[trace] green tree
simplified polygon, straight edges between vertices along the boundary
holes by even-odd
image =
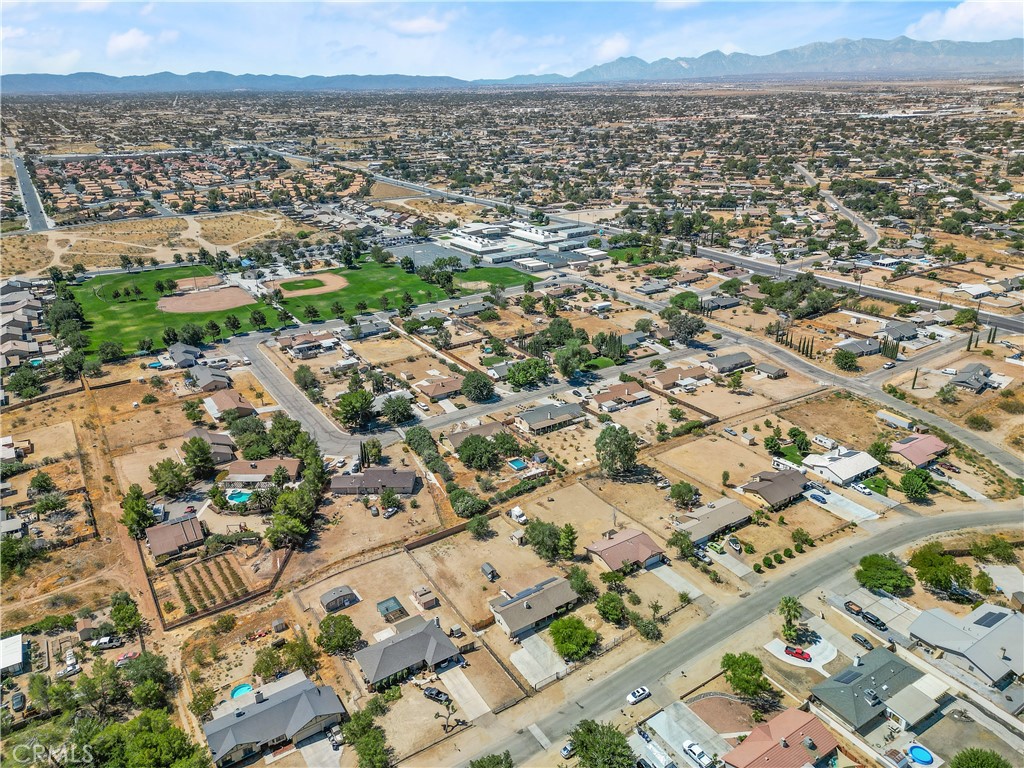
[[[281,654],[277,649],[267,646],[259,650],[256,654],[252,671],[254,675],[258,676],[265,680],[272,680],[277,674],[285,668],[285,664]]]
[[[931,481],[930,474],[927,470],[921,469],[913,469],[904,474],[901,479],[900,488],[910,501],[922,501],[928,499],[931,489]]]
[[[471,760],[469,764],[469,768],[514,768],[514,763],[508,750],[498,754],[490,754],[475,760]]]
[[[519,301],[519,305],[525,314],[531,314],[535,311],[537,304],[537,299],[533,296],[529,294],[524,294]]]
[[[600,574],[600,580],[610,590],[616,593],[619,593],[625,590],[625,576],[618,571],[605,571]]]
[[[134,599],[125,591],[115,592],[111,597],[111,608],[110,619],[114,626],[116,632],[120,635],[127,637],[131,637],[142,633],[145,627],[145,622]]]
[[[149,467],[149,476],[155,487],[157,493],[167,496],[175,497],[183,492],[191,484],[191,474],[183,464],[171,458],[167,458]]]
[[[214,471],[216,465],[212,453],[211,445],[200,437],[193,437],[185,441],[182,445],[182,451],[184,455],[184,463],[195,479],[201,479],[210,476]]]
[[[490,377],[486,374],[478,371],[469,371],[464,378],[461,387],[462,394],[470,400],[474,402],[484,402],[490,400],[494,395],[494,384]]]
[[[500,458],[496,447],[492,441],[480,435],[471,435],[462,441],[457,450],[460,461],[468,468],[482,470],[494,468],[499,464]]]
[[[700,316],[688,313],[683,313],[671,319],[668,324],[669,330],[672,335],[674,340],[684,345],[688,345],[699,335],[706,330],[706,323]]]
[[[867,451],[870,456],[880,463],[883,463],[887,460],[889,452],[889,443],[884,440],[877,440],[872,442]]]
[[[636,437],[625,427],[609,423],[601,432],[595,442],[596,453],[602,472],[609,476],[623,475],[633,471],[637,463]]]
[[[597,634],[586,626],[582,620],[574,616],[564,616],[551,623],[549,630],[556,650],[562,657],[576,662],[588,655],[597,641]]]
[[[293,377],[296,385],[306,393],[319,389],[319,383],[315,375],[309,366],[304,364],[298,366],[293,373]]]
[[[726,653],[721,660],[721,668],[725,674],[725,679],[737,694],[745,697],[754,698],[765,695],[771,691],[771,685],[764,675],[763,666],[759,658],[748,652],[743,652],[738,654]]]
[[[402,424],[409,421],[413,418],[413,407],[409,400],[403,397],[397,396],[391,396],[384,399],[381,409],[381,413],[391,424],[395,425]]]
[[[595,604],[596,609],[601,618],[610,623],[618,625],[623,622],[626,614],[626,607],[621,595],[615,592],[609,591],[602,594],[597,600]]]
[[[371,464],[378,464],[381,462],[383,453],[383,446],[378,438],[370,438],[362,443],[361,448],[364,451],[367,462]]]
[[[266,315],[261,310],[253,310],[249,316],[249,323],[256,329],[261,329],[266,327],[267,323]]]
[[[485,540],[491,537],[493,530],[487,515],[474,515],[469,521],[467,525],[467,530],[476,540]]]
[[[195,690],[193,697],[188,706],[189,710],[201,721],[205,720],[213,708],[217,698],[217,693],[211,688],[207,686],[202,686]]]
[[[35,397],[42,393],[42,388],[43,384],[42,379],[35,369],[28,365],[21,365],[15,371],[7,380],[6,388],[20,398],[27,399]]]
[[[959,394],[956,386],[952,383],[948,383],[938,389],[936,395],[940,402],[944,404],[954,404],[960,401]]]
[[[935,589],[947,591],[956,586],[967,589],[971,582],[971,568],[966,564],[957,562],[953,556],[945,553],[941,542],[931,542],[916,550],[912,555],[908,564],[915,569],[918,579],[923,583]]]
[[[597,593],[597,589],[590,580],[585,571],[580,566],[574,565],[569,568],[567,576],[570,585],[574,592],[583,600],[591,600]]]
[[[590,719],[581,721],[570,731],[569,736],[575,750],[578,765],[582,768],[634,768],[637,758],[630,747],[625,735],[617,729],[614,725],[596,722]]]
[[[695,546],[692,540],[690,533],[686,531],[675,530],[667,540],[668,545],[677,549],[679,558],[685,560],[694,557],[695,553]]]
[[[365,389],[341,395],[338,399],[335,415],[342,424],[351,429],[363,427],[369,423],[373,416],[372,406],[373,400],[372,394]]]
[[[508,368],[507,381],[510,386],[520,388],[536,384],[546,379],[550,375],[551,370],[547,363],[542,360],[532,358],[515,363]]]
[[[187,418],[194,423],[201,421],[203,417],[201,408],[198,401],[194,400],[186,400],[182,405],[182,409]]]
[[[577,539],[577,532],[571,524],[567,523],[560,529],[558,550],[560,558],[570,560],[574,558]]]
[[[527,540],[538,556],[552,562],[558,558],[561,533],[559,528],[555,524],[543,521],[535,518],[527,523],[525,531]]]
[[[329,654],[341,654],[348,655],[358,648],[362,639],[362,633],[354,624],[349,616],[341,614],[328,616],[320,622],[319,627],[320,632],[315,639],[315,643],[325,652]]]
[[[957,753],[950,762],[950,768],[1013,768],[1011,763],[995,751],[976,747],[971,747]]]
[[[764,438],[763,444],[766,450],[771,454],[777,454],[781,452],[782,445],[780,439],[772,434]]]
[[[42,471],[38,471],[31,479],[29,483],[29,488],[37,494],[50,493],[58,490],[57,485],[48,473]]]
[[[319,665],[318,658],[319,652],[307,638],[304,634],[285,644],[282,650],[282,656],[289,667],[300,669],[308,676],[313,674]]]
[[[670,497],[677,506],[689,506],[693,503],[697,496],[698,491],[696,487],[684,481],[682,481],[671,486],[670,493]]]
[[[796,622],[803,616],[803,607],[797,598],[790,596],[785,596],[780,599],[776,611],[784,621],[784,626],[790,630],[794,630]]]
[[[859,568],[855,573],[856,580],[863,586],[869,589],[880,589],[893,594],[902,594],[908,591],[914,584],[914,580],[906,570],[893,560],[881,554],[871,554],[860,559]]]
[[[850,372],[859,370],[860,366],[857,357],[854,353],[847,350],[837,350],[833,356],[833,362],[839,370]]]
[[[122,500],[121,505],[123,511],[121,522],[126,526],[133,537],[138,539],[144,535],[146,529],[154,524],[153,515],[140,485],[132,484],[129,488],[128,492]]]

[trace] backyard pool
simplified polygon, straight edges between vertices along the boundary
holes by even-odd
[[[247,682],[234,687],[231,691],[230,696],[233,700],[234,699],[253,691],[253,686]]]
[[[149,363],[148,367],[151,368],[155,369],[159,369],[163,367],[163,364],[159,361],[155,361],[150,363]]]
[[[236,504],[246,503],[252,495],[252,491],[235,489],[228,492],[226,497],[229,502]]]
[[[521,471],[527,468],[528,466],[527,462],[520,458],[516,458],[508,461],[508,463],[513,469],[517,471]]]
[[[44,362],[42,358],[36,358],[29,361],[31,367],[40,367]]]
[[[928,749],[918,744],[912,744],[908,749],[908,754],[913,761],[921,765],[931,765],[934,761],[934,757]]]

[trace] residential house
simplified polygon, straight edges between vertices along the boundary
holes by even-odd
[[[707,542],[722,532],[736,528],[750,521],[752,514],[749,508],[736,499],[723,498],[679,515],[680,520],[674,525],[677,529],[688,533],[694,544],[700,545]]]
[[[387,333],[391,331],[390,323],[375,316],[366,318],[359,317],[355,325],[342,326],[338,331],[342,338],[349,340],[372,337],[383,333]]]
[[[337,338],[329,331],[316,331],[295,334],[285,337],[281,337],[278,341],[280,348],[296,359],[309,359],[317,356],[323,351],[332,349],[337,346]]]
[[[223,482],[234,486],[245,485],[256,485],[269,482],[278,467],[283,467],[287,474],[287,481],[292,483],[297,481],[301,467],[301,460],[296,458],[273,457],[266,459],[252,461],[244,459],[237,460],[230,463],[225,468],[228,473]]]
[[[232,380],[230,376],[223,371],[203,366],[198,366],[192,374],[192,386],[196,389],[206,392],[211,392],[224,389],[229,389],[232,385]]]
[[[605,533],[600,540],[586,546],[586,552],[600,559],[610,570],[628,570],[655,565],[665,560],[664,550],[655,543],[649,535],[639,530],[626,528],[619,530],[611,530]]]
[[[726,768],[826,768],[833,765],[839,746],[837,740],[821,720],[813,714],[794,708],[788,708],[766,722],[756,726],[740,744],[720,758]]]
[[[976,284],[960,283],[956,290],[966,294],[972,299],[979,299],[991,295],[991,287],[983,283]]]
[[[12,676],[27,671],[26,664],[29,660],[23,634],[14,634],[0,640],[0,676]]]
[[[669,285],[667,281],[659,279],[649,279],[634,289],[636,292],[643,295],[653,295],[667,290]]]
[[[621,335],[621,340],[624,348],[628,350],[636,349],[647,337],[645,333],[638,331],[633,331]]]
[[[12,538],[15,539],[21,539],[27,537],[29,532],[28,522],[24,519],[16,516],[14,517],[5,517],[0,520],[0,539]],[[8,514],[5,509],[4,514]]]
[[[762,361],[755,365],[755,371],[766,376],[770,379],[780,379],[787,376],[788,374],[787,370],[779,366],[772,363]]]
[[[457,657],[460,652],[436,622],[426,620],[421,615],[404,619],[395,624],[396,634],[356,651],[354,657],[362,671],[366,683],[372,689],[383,683],[400,680],[409,674],[422,669],[432,671]]]
[[[612,412],[627,407],[650,401],[652,396],[641,386],[635,382],[623,382],[614,385],[607,390],[593,397],[593,402],[601,411]]]
[[[701,367],[685,368],[671,367],[661,371],[652,371],[645,376],[645,382],[665,391],[669,391],[678,387],[698,386],[702,382],[709,382],[708,371]]]
[[[196,347],[179,342],[176,342],[168,347],[167,354],[174,365],[179,368],[191,368],[197,365],[197,361],[203,354],[202,350]]]
[[[486,372],[491,378],[497,381],[504,381],[508,375],[509,369],[514,363],[514,361],[502,361],[489,367]]]
[[[510,638],[517,639],[573,608],[579,598],[566,579],[561,577],[551,577],[512,596],[501,596],[490,601],[489,606],[497,624],[503,629]]]
[[[216,465],[234,460],[235,445],[230,435],[222,433],[215,433],[200,427],[194,427],[183,435],[187,439],[198,437],[210,445],[212,457]]]
[[[979,363],[973,363],[960,370],[952,377],[951,382],[954,386],[979,394],[989,387],[998,388],[998,384],[994,382],[991,376],[991,369],[986,365]]]
[[[730,296],[716,296],[705,299],[702,303],[702,307],[706,310],[712,312],[724,309],[730,309],[740,305],[741,301],[738,297]]]
[[[228,411],[235,411],[239,418],[256,414],[256,409],[246,398],[236,391],[231,389],[223,389],[214,392],[211,396],[203,399],[203,404],[211,417],[217,420],[223,419]]]
[[[477,301],[466,304],[451,310],[451,314],[458,318],[464,318],[476,316],[481,312],[491,308],[491,305],[481,301]]]
[[[812,454],[804,458],[803,464],[810,470],[835,485],[846,486],[862,479],[876,472],[881,464],[867,453],[842,447],[838,447],[820,455]]]
[[[386,392],[376,396],[373,400],[371,406],[374,413],[380,413],[383,408],[385,402],[389,399],[395,397],[412,402],[416,399],[414,394],[404,389],[397,389],[392,391]]]
[[[371,468],[359,473],[346,475],[340,474],[332,476],[330,482],[330,489],[332,493],[348,495],[378,495],[387,489],[391,489],[400,494],[412,494],[415,490],[418,476],[414,470],[399,470],[395,468]]]
[[[276,751],[289,744],[296,744],[341,722],[347,712],[336,692],[330,686],[319,686],[309,680],[303,672],[296,671],[247,693],[224,702],[213,709],[211,721],[202,725],[215,767],[222,768],[266,750]]]
[[[172,557],[190,549],[196,548],[202,544],[206,535],[201,522],[194,514],[188,514],[148,528],[145,532],[148,547],[151,553],[158,561],[164,558]]]
[[[359,602],[359,598],[352,588],[347,585],[342,585],[328,590],[320,596],[319,601],[324,611],[331,612],[354,605]]]
[[[853,338],[842,341],[835,345],[834,349],[851,352],[858,357],[874,355],[879,353],[881,349],[881,344],[877,339],[871,338],[862,339]]]
[[[515,415],[515,426],[522,431],[531,434],[544,434],[561,428],[575,422],[583,416],[584,412],[580,405],[573,403],[558,405],[542,405]]]
[[[751,367],[753,365],[753,361],[747,353],[743,352],[727,354],[709,359],[701,364],[713,373],[720,374],[724,374]]]
[[[811,700],[853,732],[863,735],[885,725],[886,721],[901,730],[909,730],[933,714],[945,697],[945,686],[930,675],[926,675],[884,648],[874,648],[832,677],[811,688]]]
[[[924,610],[909,627],[911,638],[933,650],[942,652],[942,658],[982,681],[985,685],[1000,689],[1024,676],[1024,616],[1014,609],[983,603],[966,616],[958,617],[941,608]]]
[[[505,426],[500,422],[487,422],[474,426],[464,426],[460,429],[447,433],[446,439],[456,452],[466,438],[474,435],[483,437],[490,438],[497,434],[505,431]]]
[[[933,435],[923,434],[909,436],[890,444],[890,454],[898,463],[911,469],[915,468],[926,467],[946,452],[949,448],[943,441]]]
[[[460,391],[463,380],[463,376],[452,376],[430,377],[414,384],[413,388],[426,397],[432,400],[438,400],[446,398]]]
[[[887,339],[899,342],[917,338],[918,332],[917,326],[911,322],[899,321],[901,322],[891,322],[881,329],[880,334]]]
[[[764,506],[774,510],[779,509],[791,503],[802,496],[806,480],[799,471],[792,469],[777,471],[761,471],[752,476],[752,480],[739,488],[743,493],[752,497]]]

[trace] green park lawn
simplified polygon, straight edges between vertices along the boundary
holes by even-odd
[[[270,325],[276,325],[276,314],[273,309],[259,303],[227,310],[198,313],[166,313],[156,307],[161,294],[153,287],[157,280],[165,281],[173,279],[183,288],[191,277],[209,276],[215,274],[210,268],[202,265],[94,277],[81,285],[71,287],[77,301],[82,305],[87,325],[85,331],[91,342],[87,351],[95,351],[104,340],[120,341],[126,352],[135,352],[139,339],[152,338],[155,349],[163,348],[162,333],[168,327],[178,328],[190,322],[203,326],[210,320],[217,322],[226,336],[223,319],[232,314],[241,321],[240,331],[254,330],[248,319],[252,310],[261,309]],[[138,297],[113,299],[113,291],[130,291],[136,286],[143,292]]]
[[[456,279],[456,284],[461,285],[479,283],[497,284],[504,288],[521,285],[533,279],[528,275],[513,268],[505,267],[473,267],[459,274]]]
[[[624,247],[622,248],[613,248],[608,253],[611,260],[621,260],[628,261],[641,250],[639,247]]]
[[[607,368],[615,365],[615,361],[607,357],[598,357],[592,359],[583,366],[584,370],[597,370]]]
[[[301,278],[280,283],[281,290],[293,291],[306,290],[323,287],[324,283],[320,280],[315,278]]]
[[[356,269],[338,268],[331,271],[345,278],[349,286],[333,292],[315,295],[286,298],[281,303],[294,315],[304,321],[304,307],[311,305],[318,309],[322,319],[335,318],[335,313],[331,311],[331,305],[338,301],[345,309],[346,316],[357,314],[356,304],[362,301],[366,303],[369,309],[382,309],[381,298],[387,295],[389,308],[399,307],[404,292],[410,293],[416,305],[446,299],[446,294],[438,287],[427,283],[415,274],[409,274],[396,265],[382,265],[370,262],[362,264]]]

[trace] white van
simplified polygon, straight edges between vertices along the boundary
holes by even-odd
[[[958,372],[958,370],[953,368],[943,368],[941,373],[946,375],[955,376]]]

